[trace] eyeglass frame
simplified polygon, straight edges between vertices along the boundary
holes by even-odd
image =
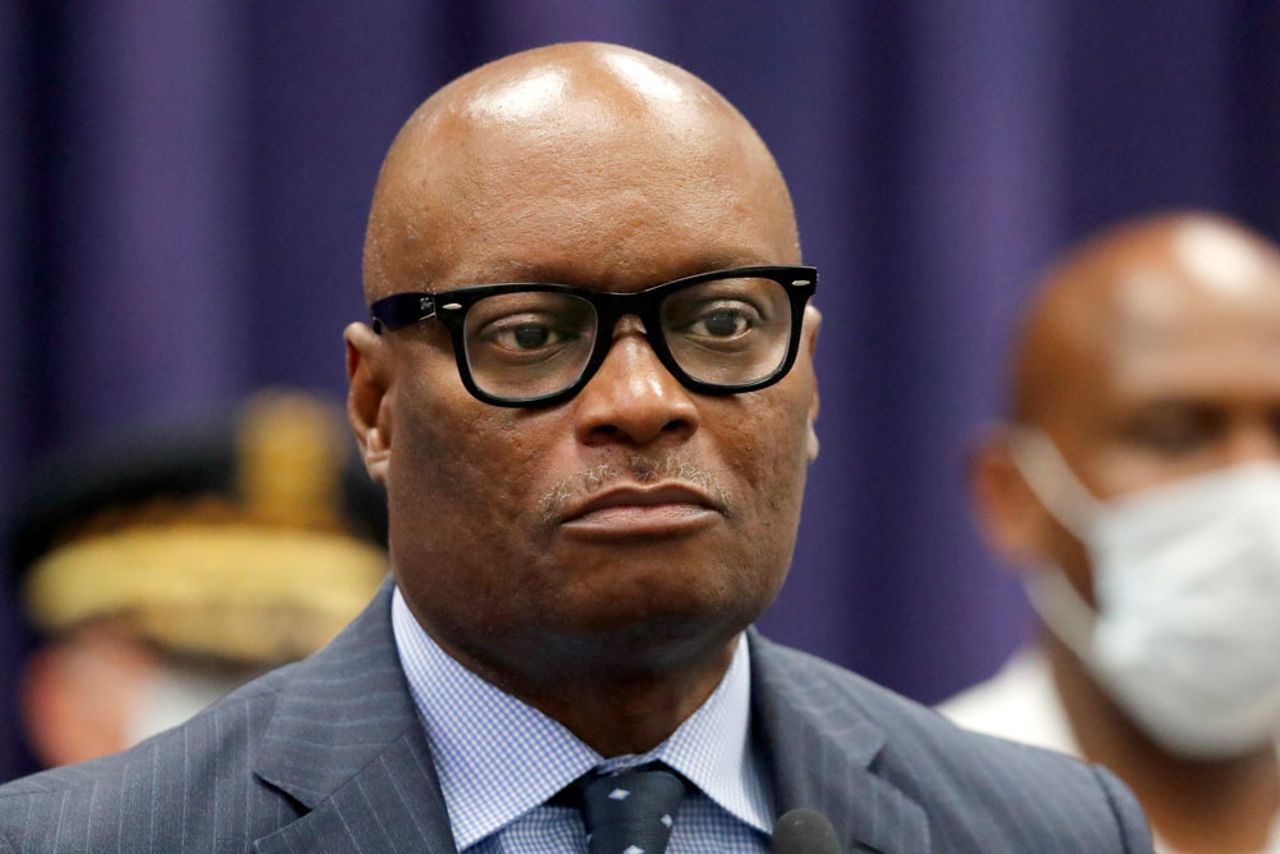
[[[655,285],[637,292],[620,293],[545,282],[500,283],[461,287],[437,293],[405,292],[381,298],[369,306],[372,330],[380,336],[384,330],[397,331],[435,316],[449,331],[460,378],[465,388],[475,399],[497,406],[524,408],[552,405],[575,397],[593,378],[612,347],[616,325],[624,316],[635,315],[642,321],[645,337],[661,364],[686,388],[700,394],[723,396],[759,390],[780,381],[791,370],[798,354],[805,307],[817,288],[817,268],[804,265],[773,265],[730,268],[700,273]],[[596,313],[597,327],[591,352],[576,381],[561,391],[530,398],[507,398],[495,396],[478,387],[471,372],[466,353],[465,316],[472,306],[485,297],[519,292],[551,292],[576,297],[588,302]],[[735,385],[712,384],[694,378],[681,368],[667,345],[660,314],[661,302],[672,293],[713,280],[762,277],[780,285],[788,298],[792,317],[786,354],[779,365],[771,374],[750,383]]]

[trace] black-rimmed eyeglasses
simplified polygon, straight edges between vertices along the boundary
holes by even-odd
[[[616,324],[623,316],[634,315],[642,321],[648,342],[666,369],[690,390],[713,396],[758,390],[779,381],[793,366],[799,346],[804,307],[816,288],[817,270],[807,266],[752,266],[701,273],[632,293],[618,293],[546,283],[507,283],[464,287],[437,293],[400,293],[378,300],[370,308],[375,333],[397,330],[435,316],[449,329],[461,380],[470,393],[481,401],[500,406],[525,407],[555,404],[578,394],[602,364],[611,345]]]

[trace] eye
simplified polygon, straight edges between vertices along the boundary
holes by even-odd
[[[542,326],[524,325],[512,331],[511,335],[517,347],[523,349],[535,348],[546,345],[552,337],[552,331],[546,327]]]
[[[715,339],[729,339],[744,335],[759,324],[759,315],[752,306],[743,303],[716,301],[698,307],[680,330],[690,335]]]
[[[717,337],[727,337],[744,332],[749,325],[749,321],[742,313],[728,310],[721,310],[714,313],[706,315],[693,325],[693,331]]]
[[[525,316],[504,318],[487,324],[480,332],[479,339],[485,343],[507,350],[518,352],[531,352],[560,345],[575,340],[579,336],[571,331],[539,317]]]
[[[1126,425],[1125,434],[1131,442],[1153,452],[1167,456],[1190,454],[1204,449],[1221,437],[1224,427],[1223,414],[1212,407],[1181,401],[1165,401],[1150,405],[1141,410]]]

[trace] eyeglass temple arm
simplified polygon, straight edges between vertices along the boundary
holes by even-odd
[[[370,307],[371,325],[375,333],[381,334],[384,327],[391,332],[432,317],[437,313],[433,295],[421,293],[403,293],[390,296],[374,302]]]

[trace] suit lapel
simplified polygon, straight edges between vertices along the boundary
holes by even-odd
[[[386,584],[363,614],[323,651],[290,669],[259,748],[255,774],[308,810],[302,817],[254,843],[259,853],[379,851],[456,854],[446,810],[424,734],[399,664],[390,622],[390,583]]]
[[[753,632],[748,635],[752,654],[753,726],[771,765],[779,813],[804,806],[826,814],[849,850],[900,854],[930,851],[927,816],[921,806],[872,770],[873,761],[885,744],[882,730],[862,714],[854,696],[838,687],[831,675],[821,672],[830,665],[796,658],[796,653],[785,651]]]
[[[288,670],[258,753],[255,775],[302,806],[305,815],[254,843],[258,853],[386,851],[456,854],[448,817],[426,740],[400,667],[390,623],[390,586],[389,582],[355,622],[321,652]],[[870,769],[884,742],[883,732],[861,713],[855,697],[822,671],[827,665],[798,658],[752,632],[749,636],[752,659],[752,713],[758,741],[770,762],[780,813],[798,807],[816,808],[830,819],[850,850],[902,854],[929,851],[929,829],[923,808]]]

